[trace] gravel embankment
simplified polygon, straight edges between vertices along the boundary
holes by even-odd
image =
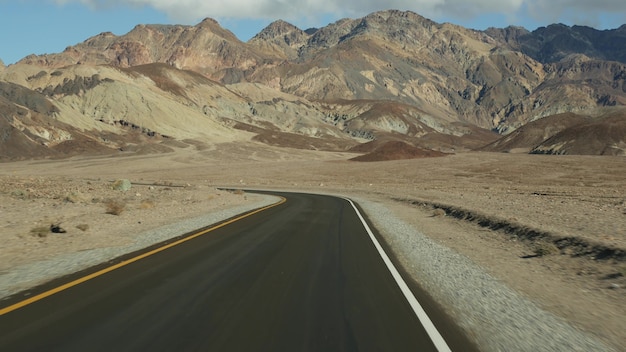
[[[521,296],[491,276],[467,258],[449,249],[434,242],[394,216],[389,210],[380,204],[362,199],[355,199],[368,215],[374,226],[378,229],[410,275],[415,278],[427,292],[437,300],[470,336],[475,336],[478,347],[485,351],[613,351],[608,347],[573,327],[565,321],[539,308],[529,300]]]
[[[0,273],[0,298],[6,297],[56,278],[60,277],[97,265],[129,253],[136,251],[181,235],[188,232],[217,223],[245,212],[277,202],[278,197],[257,195],[262,199],[256,202],[209,213],[205,215],[146,231],[138,235],[133,243],[125,246],[100,248],[79,252],[75,252],[55,257],[47,260],[26,264],[15,268],[7,272]]]

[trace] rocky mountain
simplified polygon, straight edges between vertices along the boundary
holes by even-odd
[[[206,19],[195,26],[169,25],[138,25],[128,33],[122,36],[117,36],[109,32],[99,34],[77,45],[66,48],[63,53],[37,56],[31,55],[19,61],[19,63],[55,68],[78,64],[95,65],[105,64],[123,68],[152,63],[164,63],[178,68],[196,71],[206,76],[227,81],[238,81],[240,77],[232,76],[233,72],[242,72],[259,65],[268,59],[267,54],[256,51],[253,47],[238,40],[234,34],[223,28],[214,19]]]
[[[343,19],[322,28],[304,31],[284,21],[275,21],[245,44],[213,20],[207,19],[194,26],[168,25],[139,25],[125,35],[100,34],[57,54],[31,56],[0,70],[0,81],[19,85],[44,97],[58,109],[51,117],[81,129],[125,134],[123,128],[130,126],[149,135],[180,140],[198,138],[213,140],[237,139],[247,135],[267,144],[323,149],[345,150],[365,141],[401,141],[413,147],[448,151],[478,148],[499,138],[493,131],[508,135],[532,121],[559,114],[572,113],[596,117],[626,104],[625,26],[609,31],[598,31],[587,27],[552,25],[532,32],[516,27],[475,31],[448,23],[439,24],[414,13],[391,10],[373,13],[360,19]],[[7,104],[23,106],[8,95]]]
[[[488,35],[525,54],[542,63],[555,63],[573,54],[581,54],[595,60],[614,61],[626,63],[626,24],[616,29],[602,31],[586,26],[575,26],[571,27],[561,24],[553,24],[546,27],[541,27],[531,32],[521,27],[508,27],[503,29],[491,28],[485,31]]]
[[[250,44],[272,55],[280,54],[281,58],[291,60],[297,59],[299,55],[298,50],[307,43],[310,35],[304,31],[285,21],[279,20],[272,23],[249,41]]]

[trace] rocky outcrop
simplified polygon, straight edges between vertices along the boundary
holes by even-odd
[[[306,44],[310,36],[304,31],[285,21],[280,20],[272,23],[251,39],[248,43],[259,48],[259,49],[272,55],[279,53],[283,58],[291,60],[297,59],[299,49]]]
[[[4,98],[8,101],[26,108],[33,111],[44,115],[51,116],[59,111],[57,107],[42,94],[38,93],[20,85],[8,82],[4,82],[0,81],[0,97]]]

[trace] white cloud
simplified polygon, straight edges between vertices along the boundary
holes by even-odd
[[[524,0],[479,0],[469,3],[465,0],[390,0],[386,1],[374,0],[345,0],[341,2],[330,0],[214,0],[210,1],[200,0],[181,0],[175,1],[165,0],[53,0],[60,5],[72,2],[81,3],[92,8],[109,8],[116,5],[149,6],[165,13],[174,20],[191,21],[206,17],[241,19],[251,18],[260,19],[297,19],[327,15],[344,16],[362,16],[375,11],[390,9],[411,10],[425,16],[448,15],[472,16],[485,12],[505,12],[518,10]]]
[[[60,4],[71,2],[81,3],[96,9],[122,5],[129,6],[150,6],[164,13],[174,21],[191,24],[205,17],[220,19],[262,19],[271,20],[278,19],[316,22],[313,20],[327,16],[336,18],[343,17],[359,17],[375,11],[389,9],[410,10],[422,15],[436,20],[440,18],[456,18],[462,20],[467,20],[483,15],[501,15],[508,18],[516,18],[529,16],[538,21],[551,23],[560,21],[572,23],[589,24],[600,22],[603,17],[610,16],[626,20],[626,7],[623,0],[472,0],[344,0],[340,2],[335,0],[177,0],[53,0]]]
[[[626,7],[623,0],[553,0],[549,1],[541,0],[524,0],[527,4],[527,8],[530,16],[537,20],[548,23],[561,22],[593,26],[602,26],[604,22],[611,21],[613,26],[626,23]],[[612,24],[604,23],[605,27]]]

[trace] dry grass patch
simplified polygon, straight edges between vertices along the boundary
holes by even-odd
[[[140,202],[139,208],[144,210],[151,209],[155,208],[156,205],[154,201],[150,200],[144,200]]]
[[[105,203],[105,207],[107,215],[108,214],[115,215],[119,215],[125,210],[126,206],[126,205],[123,201],[115,200],[107,200]]]
[[[559,252],[559,248],[553,243],[549,242],[541,241],[537,243],[536,243],[533,249],[534,254],[539,257],[555,254]]]
[[[77,193],[72,192],[72,193],[67,194],[64,198],[64,201],[70,203],[78,203],[82,200],[80,195]]]
[[[447,215],[445,210],[440,208],[436,208],[434,211],[432,216],[435,217],[442,217]]]
[[[39,226],[32,228],[30,231],[31,234],[36,236],[39,237],[46,237],[50,232],[50,227],[48,226]]]

